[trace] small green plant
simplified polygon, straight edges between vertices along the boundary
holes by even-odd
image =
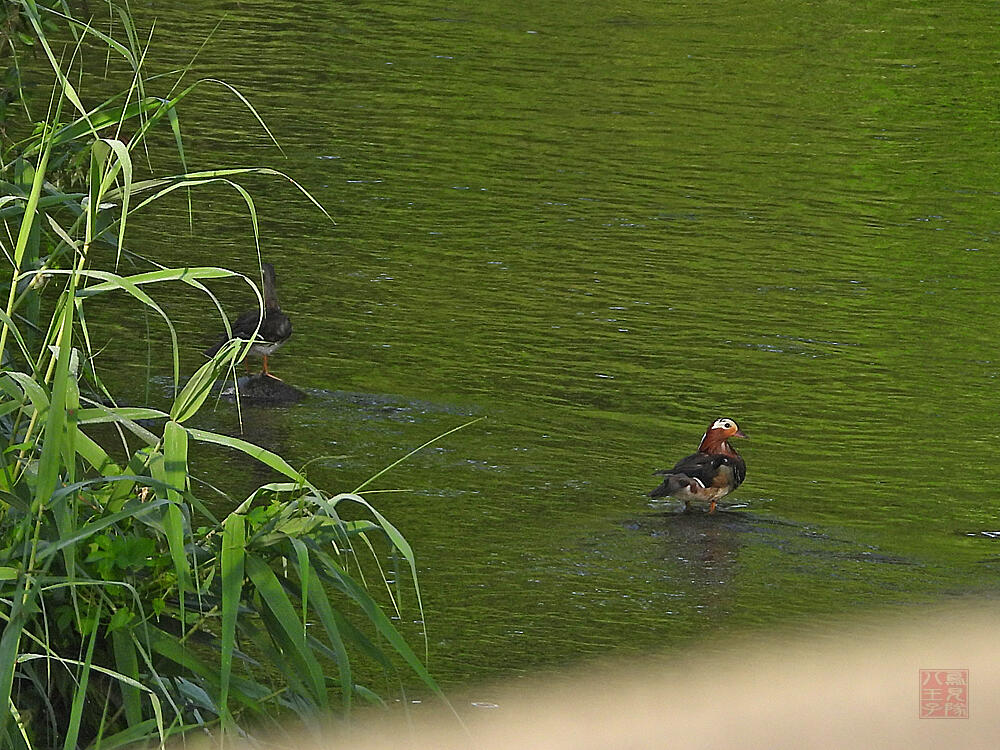
[[[9,271],[0,295],[0,748],[117,747],[130,743],[156,741],[196,728],[224,737],[250,730],[261,722],[297,715],[307,719],[333,707],[348,712],[355,701],[379,701],[378,693],[358,679],[354,661],[363,656],[390,673],[405,667],[436,692],[431,676],[364,584],[358,552],[398,555],[410,572],[419,608],[420,596],[413,552],[403,536],[360,493],[327,493],[279,456],[241,439],[198,429],[192,422],[208,398],[214,383],[248,353],[249,342],[231,341],[186,381],[181,378],[177,336],[154,291],[164,285],[184,283],[211,297],[209,282],[241,275],[208,265],[168,269],[131,252],[129,258],[150,268],[127,274],[119,272],[129,217],[176,190],[221,182],[244,197],[256,238],[257,213],[250,192],[236,181],[250,172],[289,180],[274,169],[236,168],[141,177],[138,159],[146,136],[161,122],[171,127],[182,165],[184,157],[177,107],[200,83],[155,96],[147,92],[137,34],[127,11],[110,5],[126,36],[125,44],[71,15],[64,3],[45,5],[27,0],[2,5],[50,66],[55,81],[46,114],[22,141],[5,145],[0,185],[0,218],[10,242],[0,240]],[[90,299],[110,294],[159,316],[169,331],[175,396],[168,410],[119,406],[99,375],[86,315]],[[261,487],[219,519],[203,504],[190,473],[190,458],[204,442],[242,452],[271,467],[282,480]],[[122,93],[90,106],[69,79],[79,46],[97,42],[125,61],[132,77]],[[110,425],[122,435],[120,457],[94,437],[96,425]],[[56,55],[49,35],[54,25],[73,43]],[[344,505],[361,507],[363,520],[343,520]],[[114,261],[101,269],[94,264],[97,248]],[[22,37],[7,35],[9,50]]]

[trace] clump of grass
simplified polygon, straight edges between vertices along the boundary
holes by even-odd
[[[46,112],[23,141],[5,145],[0,184],[0,219],[7,234],[0,241],[10,274],[0,289],[0,699],[0,747],[117,747],[199,729],[220,737],[248,731],[261,722],[296,714],[306,719],[334,707],[348,713],[355,701],[380,701],[377,691],[359,681],[355,661],[361,655],[389,672],[407,668],[435,692],[435,681],[358,575],[357,547],[374,555],[386,549],[406,562],[420,607],[414,553],[399,531],[358,493],[327,493],[274,453],[240,439],[199,429],[192,424],[218,377],[248,354],[249,342],[231,341],[185,382],[180,375],[178,338],[155,290],[182,282],[212,297],[206,282],[240,274],[207,265],[171,269],[129,254],[150,269],[127,274],[118,269],[127,248],[128,218],[176,190],[223,182],[243,196],[256,238],[257,217],[253,197],[237,180],[251,173],[289,180],[275,169],[229,168],[162,176],[142,174],[140,154],[150,131],[163,124],[171,129],[181,163],[185,162],[177,106],[199,86],[174,84],[166,96],[149,93],[138,32],[125,9],[109,6],[125,41],[72,16],[63,2],[3,2],[16,34],[3,40],[10,51],[29,40],[49,66],[55,82]],[[175,396],[168,410],[120,406],[99,376],[86,315],[90,299],[107,294],[153,312],[169,329]],[[190,460],[204,442],[244,453],[272,468],[282,480],[262,486],[219,519],[203,503],[190,474]],[[121,93],[92,106],[71,82],[79,48],[96,42],[124,61],[132,75]],[[121,460],[95,437],[95,425],[113,425],[126,449]],[[341,509],[349,503],[365,510],[365,520],[342,520]],[[110,248],[113,265],[96,268],[95,248]],[[50,38],[54,28],[73,43],[57,53]]]

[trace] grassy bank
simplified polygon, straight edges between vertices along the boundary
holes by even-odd
[[[318,487],[278,455],[235,437],[204,431],[195,426],[214,384],[248,353],[249,343],[232,341],[193,374],[181,372],[178,335],[157,296],[182,283],[208,296],[226,318],[211,290],[212,281],[241,275],[191,258],[189,267],[166,267],[129,246],[129,216],[156,211],[157,201],[181,189],[197,201],[199,187],[222,184],[241,195],[259,248],[255,199],[239,181],[249,174],[294,182],[277,170],[255,167],[188,169],[177,106],[209,82],[188,80],[185,70],[150,79],[144,68],[147,44],[125,9],[112,5],[100,30],[61,2],[4,2],[3,63],[7,65],[0,203],[5,271],[0,278],[0,676],[0,747],[115,747],[134,742],[160,742],[177,733],[205,728],[220,738],[296,715],[306,720],[330,709],[348,713],[355,701],[382,701],[376,690],[356,680],[356,659],[370,660],[390,674],[405,668],[436,689],[418,656],[365,585],[361,561],[392,553],[409,569],[419,609],[414,553],[402,535],[359,492],[335,493]],[[86,317],[89,300],[111,295],[126,321],[144,309],[163,321],[170,334],[169,361],[175,396],[168,409],[122,406],[102,379]],[[230,514],[217,518],[205,505],[190,471],[191,462],[205,442],[245,453],[272,468],[280,479],[229,503]],[[80,52],[97,48],[127,72],[116,94],[94,102],[81,87]],[[172,134],[182,172],[154,174],[143,155],[148,135],[163,128]],[[25,98],[20,83],[29,58],[32,69],[46,71],[52,86]],[[247,106],[248,125],[267,126],[235,89],[232,95]],[[344,505],[361,507],[363,520],[341,520]],[[113,448],[96,438],[110,428],[117,439]]]

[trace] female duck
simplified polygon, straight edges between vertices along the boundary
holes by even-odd
[[[262,264],[264,306],[263,320],[260,319],[261,311],[259,306],[247,311],[238,316],[231,324],[232,339],[255,340],[250,349],[250,354],[261,357],[263,362],[261,374],[270,377],[276,377],[268,370],[268,356],[274,353],[290,338],[292,331],[291,323],[287,315],[281,311],[276,292],[276,275],[272,263]],[[223,335],[217,343],[204,351],[205,355],[213,357],[230,338]]]

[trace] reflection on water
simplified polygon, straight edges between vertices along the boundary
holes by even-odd
[[[683,647],[733,630],[806,620],[886,604],[914,605],[945,594],[996,593],[997,386],[1000,315],[996,308],[995,59],[986,5],[964,2],[944,14],[926,1],[886,7],[756,5],[681,5],[635,0],[610,8],[547,2],[510,6],[479,1],[445,9],[427,3],[315,6],[276,1],[206,4],[156,3],[159,66],[183,63],[224,12],[228,14],[196,68],[239,85],[266,117],[289,155],[283,162],[236,104],[210,88],[184,112],[191,164],[274,163],[297,178],[335,214],[335,226],[281,185],[258,194],[265,257],[280,269],[282,302],[296,332],[273,366],[310,397],[292,408],[243,408],[243,436],[281,453],[330,490],[349,490],[411,449],[474,416],[488,417],[381,477],[375,488],[412,490],[371,496],[418,550],[435,673],[446,683],[617,650]],[[695,448],[705,424],[726,413],[755,437],[745,450],[748,479],[728,501],[745,506],[712,516],[650,511],[651,470]],[[253,272],[256,256],[238,198],[208,191],[195,202],[195,239],[180,243],[172,227],[187,224],[179,197],[176,217],[147,217],[137,240],[163,263],[211,263]],[[185,368],[196,368],[211,308],[179,291],[168,312],[191,345]],[[201,458],[206,479],[255,485],[272,475],[213,449]],[[115,310],[103,361],[146,360]],[[238,432],[235,407],[223,401],[201,426]],[[231,311],[245,307],[245,288],[216,286]],[[145,373],[122,366],[116,373],[126,390]]]

